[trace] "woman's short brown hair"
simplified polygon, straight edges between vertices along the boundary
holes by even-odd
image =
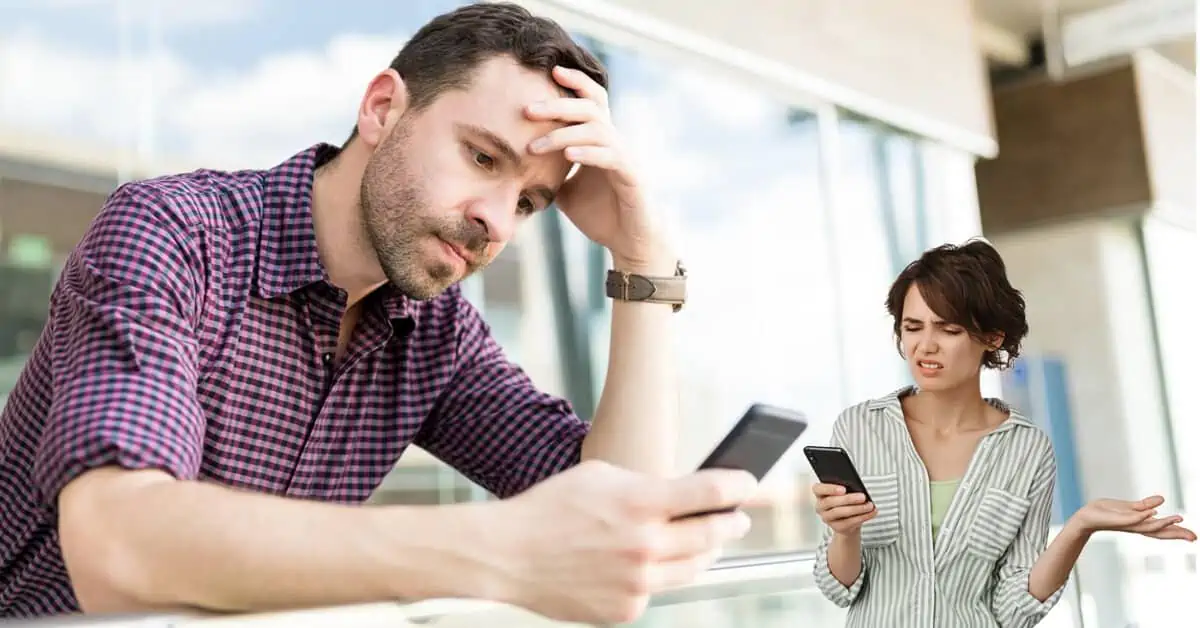
[[[902,271],[889,290],[886,307],[893,320],[893,328],[899,352],[904,358],[904,351],[899,342],[904,302],[911,286],[916,285],[923,299],[933,311],[945,321],[962,327],[975,339],[988,345],[996,334],[1003,334],[1003,341],[999,348],[985,352],[982,365],[988,368],[1010,368],[1020,352],[1021,343],[1028,332],[1024,297],[1008,281],[1004,260],[991,245],[981,239],[973,239],[960,246],[947,244],[929,250]]]

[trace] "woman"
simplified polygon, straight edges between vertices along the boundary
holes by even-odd
[[[816,556],[815,579],[824,596],[849,610],[847,626],[913,628],[1027,627],[1036,625],[1057,602],[1070,572],[1091,534],[1101,530],[1127,531],[1162,539],[1196,540],[1178,516],[1155,517],[1161,496],[1134,502],[1103,499],[1089,503],[1073,515],[1048,549],[1046,545],[1056,468],[1050,440],[1040,429],[998,400],[981,396],[980,369],[1010,367],[1028,330],[1023,296],[1009,284],[1002,259],[988,243],[974,240],[960,247],[947,245],[928,251],[905,269],[891,287],[887,301],[899,347],[918,385],[846,409],[834,424],[832,444],[848,450],[874,502],[830,484],[815,484],[816,508],[827,527]]]

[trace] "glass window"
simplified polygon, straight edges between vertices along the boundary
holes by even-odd
[[[1193,391],[1196,380],[1194,361],[1200,350],[1194,330],[1197,311],[1200,311],[1200,302],[1194,276],[1188,271],[1200,267],[1200,238],[1196,233],[1150,217],[1143,223],[1142,230],[1150,292],[1157,331],[1162,373],[1166,394],[1166,403],[1170,416],[1185,504],[1194,512],[1200,501],[1200,427],[1194,419],[1200,415],[1200,403]]]
[[[888,134],[881,127],[853,119],[845,119],[839,124],[836,205],[832,212],[835,236],[836,275],[840,286],[846,368],[849,378],[845,385],[848,398],[856,401],[881,396],[907,383],[909,378],[903,362],[897,354],[891,320],[885,308],[887,292],[894,278],[916,252],[913,246],[915,219],[900,220],[896,207],[915,209],[911,194],[906,199],[899,188],[891,186],[893,179],[907,179],[888,168]],[[900,231],[901,222],[910,236],[905,242]]]
[[[696,466],[751,402],[762,401],[804,410],[815,424],[808,438],[827,441],[829,424],[841,407],[834,294],[824,213],[817,175],[817,133],[813,116],[798,116],[789,106],[732,80],[701,70],[642,56],[627,49],[600,44],[612,76],[611,99],[613,114],[646,187],[650,206],[670,233],[689,272],[689,304],[678,316],[676,352],[682,380],[681,407],[685,427],[678,447],[682,465]],[[807,490],[802,457],[791,456],[768,476],[762,502],[752,509],[759,523],[740,551],[799,547],[815,542],[810,523],[802,521]],[[597,373],[602,373],[607,351],[607,308],[593,311],[589,327]]]

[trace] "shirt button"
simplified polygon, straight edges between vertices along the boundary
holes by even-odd
[[[333,354],[329,352],[323,353],[322,360],[322,361],[327,364],[332,361],[333,355]]]

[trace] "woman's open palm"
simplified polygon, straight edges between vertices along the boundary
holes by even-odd
[[[1136,533],[1153,538],[1195,541],[1197,537],[1193,531],[1180,525],[1182,517],[1175,515],[1163,517],[1156,517],[1156,509],[1164,503],[1164,498],[1156,495],[1137,501],[1129,501],[1110,499],[1099,499],[1091,501],[1076,514],[1086,529],[1094,531],[1106,530]]]

